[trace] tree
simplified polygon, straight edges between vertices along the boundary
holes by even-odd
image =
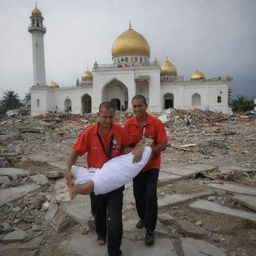
[[[231,104],[232,108],[233,111],[236,112],[243,112],[251,110],[253,110],[254,106],[254,104],[252,100],[248,100],[242,96],[238,96],[237,99],[232,100]]]
[[[23,100],[24,105],[27,106],[31,104],[31,93],[29,92],[27,93],[25,93],[25,98]]]
[[[23,105],[22,104],[18,95],[18,94],[11,90],[7,90],[4,94],[3,99],[1,101],[1,106],[5,108],[7,110],[14,109],[19,107]]]

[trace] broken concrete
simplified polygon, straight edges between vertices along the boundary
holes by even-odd
[[[121,250],[122,250],[124,255],[129,256],[177,256],[176,252],[172,244],[170,239],[164,238],[160,238],[155,240],[154,246],[150,247],[145,245],[144,241],[132,241],[125,239],[122,240]],[[107,255],[107,246],[96,246],[96,236],[92,235],[88,235],[84,236],[83,235],[75,234],[70,239],[65,241],[60,244],[59,249],[59,253],[75,253],[80,256],[84,256],[86,251],[86,256],[93,256],[98,255],[100,256]]]
[[[203,172],[210,171],[216,169],[216,166],[212,165],[202,164],[195,164],[193,165],[187,165],[182,168],[177,168],[172,167],[169,171],[170,173],[181,176],[184,178],[189,177],[198,173]]]
[[[70,201],[64,202],[63,203],[61,207],[61,210],[75,220],[82,225],[85,225],[89,219],[91,209],[90,198],[91,197],[87,196],[77,195],[74,199]]]
[[[222,251],[222,250],[215,246],[207,242],[202,240],[198,240],[191,238],[183,238],[181,239],[182,249],[183,247],[184,256],[227,256],[229,256]]]
[[[28,236],[28,235],[25,231],[21,230],[17,230],[19,229],[16,230],[5,235],[2,239],[2,243],[6,244],[7,243],[11,243],[19,241],[24,241]]]
[[[24,185],[16,187],[9,188],[1,190],[0,191],[0,206],[18,199],[31,192],[38,190],[40,187],[39,185],[33,184],[31,185]]]
[[[255,225],[256,223],[256,214],[240,210],[236,209],[234,209],[224,206],[218,204],[213,202],[210,202],[206,200],[200,200],[200,199],[196,201],[191,203],[189,206],[192,208],[204,211],[209,212],[215,213],[222,214],[239,218],[249,221],[252,221]]]
[[[49,208],[46,215],[45,214],[45,218],[46,222],[49,222],[53,220],[58,210],[58,205],[56,204],[50,204]]]
[[[50,223],[50,224],[57,233],[59,233],[67,229],[68,226],[72,224],[73,221],[70,216],[67,215],[60,211],[58,211],[58,212],[55,216]]]
[[[208,234],[207,231],[202,228],[201,228],[194,224],[189,221],[185,220],[179,220],[177,224],[178,228],[182,234],[183,233],[186,236],[190,236],[196,238],[201,238],[207,235]]]
[[[174,217],[169,214],[170,213],[165,212],[164,213],[160,213],[158,214],[158,218],[160,222],[166,225],[170,225],[170,224],[174,223],[175,220]]]
[[[22,176],[27,176],[29,175],[29,171],[27,170],[15,168],[0,168],[0,176],[10,176],[8,177],[19,176],[17,175]]]
[[[255,196],[239,195],[234,195],[231,199],[242,205],[246,206],[246,207],[255,211],[256,211],[256,198]]]
[[[196,193],[192,194],[180,194],[166,195],[163,197],[158,199],[158,206],[159,210],[165,209],[169,207],[173,206],[190,201],[202,197],[211,195],[212,193],[211,191],[207,191],[207,192]]]
[[[161,186],[172,183],[175,181],[182,179],[182,176],[173,174],[172,173],[168,173],[164,171],[161,168],[161,171],[160,171],[157,185],[160,186]]]
[[[239,185],[235,183],[230,183],[220,184],[210,183],[212,184],[208,184],[208,186],[219,189],[225,190],[230,192],[235,193],[243,194],[252,195],[256,196],[256,188],[252,187],[245,186]]]
[[[66,179],[64,178],[57,180],[54,187],[54,191],[53,195],[57,201],[70,201],[70,195],[69,190],[66,184]]]

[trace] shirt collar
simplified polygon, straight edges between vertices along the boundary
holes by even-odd
[[[144,125],[144,126],[148,125],[153,122],[151,117],[147,112],[146,114],[146,119]],[[133,121],[134,124],[138,126],[138,121],[136,117],[135,117]]]
[[[93,129],[94,136],[95,135],[98,133],[99,129],[99,122],[96,124],[95,125]],[[114,133],[114,125],[115,127],[114,123],[111,128],[110,132],[108,136]]]

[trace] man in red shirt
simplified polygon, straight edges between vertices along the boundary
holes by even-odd
[[[67,164],[67,176],[66,174],[67,184],[69,187],[73,184],[72,180],[71,167],[76,161],[78,156],[81,156],[87,153],[87,163],[88,167],[101,168],[103,164],[111,158],[115,157],[121,154],[122,148],[129,145],[131,142],[128,135],[120,125],[113,124],[115,111],[113,105],[109,102],[104,102],[100,104],[98,116],[99,121],[97,124],[93,125],[80,134],[79,138],[73,147],[73,150]],[[103,195],[96,195],[92,193],[91,197],[95,219],[97,238],[97,243],[100,245],[104,245],[106,240],[106,234],[108,234],[108,254],[111,256],[119,256],[123,253],[120,249],[123,229],[122,222],[122,216],[123,194],[124,186],[118,189]]]
[[[148,245],[152,245],[155,239],[154,234],[157,218],[158,209],[157,200],[157,184],[161,159],[161,151],[166,149],[168,138],[164,126],[160,120],[146,113],[147,105],[145,97],[141,95],[135,95],[132,100],[132,105],[135,116],[127,121],[124,128],[129,134],[135,145],[142,137],[151,138],[155,141],[152,147],[152,156],[149,162],[144,168],[133,180],[133,188],[137,212],[140,220],[135,227],[140,228],[146,227],[145,243]]]

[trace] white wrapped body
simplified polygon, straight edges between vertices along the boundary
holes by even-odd
[[[137,163],[133,163],[133,159],[134,155],[131,153],[119,156],[111,159],[103,165],[101,169],[91,168],[88,169],[80,166],[72,166],[71,170],[75,178],[74,181],[75,184],[83,184],[91,180],[94,182],[94,192],[96,195],[100,194],[104,194],[114,190],[122,186],[135,177],[143,168],[147,163],[150,157],[151,153],[151,147],[146,146],[144,149],[143,154],[141,161]]]

